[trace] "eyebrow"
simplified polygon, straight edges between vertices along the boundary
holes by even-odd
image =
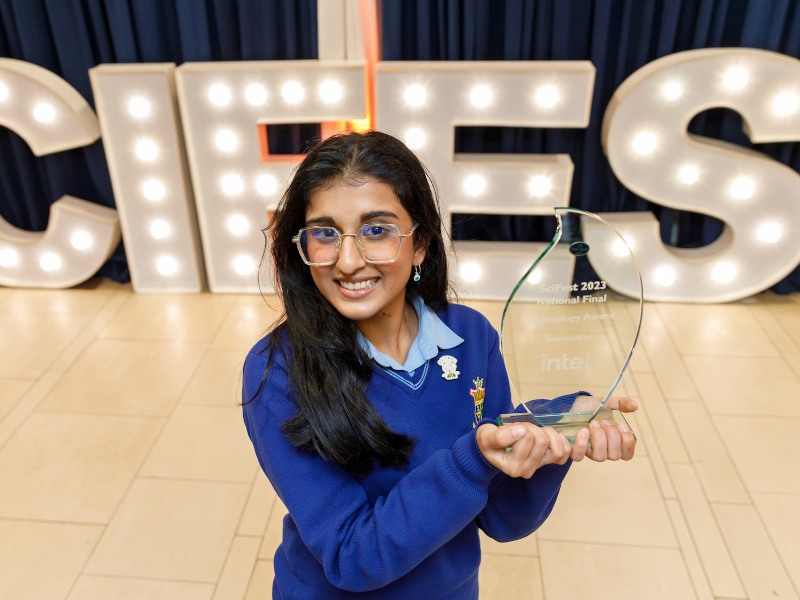
[[[396,219],[399,219],[398,215],[390,211],[384,210],[378,210],[360,214],[360,219],[362,223],[367,223],[377,218],[386,217],[392,217]],[[336,225],[335,221],[332,217],[326,216],[315,217],[315,218],[306,220],[306,226],[315,225]]]

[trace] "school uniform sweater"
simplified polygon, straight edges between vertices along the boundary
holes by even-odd
[[[476,443],[476,424],[513,410],[508,379],[495,330],[481,314],[469,307],[450,305],[436,313],[436,318],[465,342],[446,349],[433,348],[435,355],[410,372],[374,364],[367,395],[390,428],[417,440],[406,467],[377,466],[366,477],[353,476],[317,456],[295,449],[281,431],[280,425],[296,414],[281,352],[274,356],[266,380],[261,384],[268,357],[265,338],[255,345],[246,358],[243,380],[244,420],[261,466],[290,513],[284,518],[282,543],[275,552],[273,598],[335,600],[340,598],[462,600],[478,597],[479,528],[498,541],[509,541],[527,536],[541,525],[552,509],[569,465],[541,467],[530,480],[506,477],[484,459]]]

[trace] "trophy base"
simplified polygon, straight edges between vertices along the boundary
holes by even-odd
[[[522,422],[529,422],[541,427],[548,426],[565,435],[572,445],[575,441],[576,437],[580,430],[588,427],[591,420],[606,421],[612,421],[617,424],[628,423],[619,410],[604,409],[597,412],[592,420],[593,413],[574,413],[542,414],[520,413],[502,414],[497,420],[498,425]]]

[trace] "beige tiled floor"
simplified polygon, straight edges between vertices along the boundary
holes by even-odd
[[[277,302],[253,296],[213,295],[135,295],[128,286],[94,281],[73,291],[0,290],[0,599],[261,599],[270,597],[273,551],[279,540],[283,509],[256,464],[236,407],[243,354],[275,318]],[[640,344],[622,386],[641,401],[642,409],[630,419],[640,441],[636,458],[629,463],[575,465],[551,518],[534,536],[508,545],[485,540],[481,585],[483,599],[754,599],[798,598],[800,575],[800,294],[782,298],[769,293],[737,303],[715,306],[647,304]],[[475,302],[499,327],[499,303]]]

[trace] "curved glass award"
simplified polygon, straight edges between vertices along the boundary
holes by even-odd
[[[555,208],[556,231],[552,241],[521,278],[506,301],[501,323],[501,346],[516,402],[522,406],[517,413],[500,415],[499,423],[529,421],[541,426],[553,426],[573,442],[577,433],[595,419],[620,421],[625,419],[618,411],[607,409],[606,404],[619,384],[632,356],[639,334],[643,309],[642,280],[634,255],[625,240],[611,225],[595,214],[575,208]],[[536,398],[550,398],[554,400],[532,400]]]

